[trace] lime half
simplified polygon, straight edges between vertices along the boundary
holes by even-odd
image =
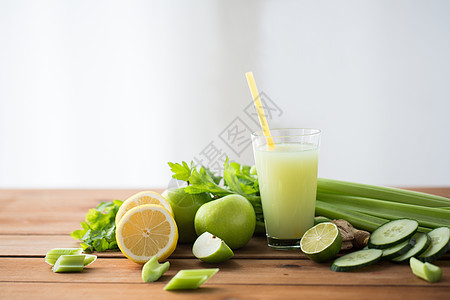
[[[300,242],[300,246],[302,251],[307,257],[316,262],[323,262],[334,258],[340,250],[342,245],[342,241],[340,233],[338,227],[334,223],[327,222],[321,223],[313,227],[306,231],[302,238]]]

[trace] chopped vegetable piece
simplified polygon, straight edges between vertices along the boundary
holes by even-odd
[[[411,238],[415,233],[417,231],[418,225],[417,221],[409,219],[398,219],[384,224],[375,230],[373,232],[369,239],[369,248],[385,249],[391,247]]]
[[[389,248],[383,249],[383,254],[382,259],[386,260],[390,260],[404,254],[410,250],[415,244],[416,242],[414,238],[405,241],[401,243]]]
[[[334,261],[331,267],[331,271],[343,272],[355,270],[375,263],[381,259],[383,251],[378,249],[364,249],[362,250],[356,251],[340,257]]]
[[[46,263],[53,266],[57,260],[61,255],[77,255],[81,254],[83,249],[81,248],[56,248],[49,250],[46,255],[45,258]]]
[[[204,269],[191,269],[181,270],[177,273],[180,273],[180,275],[192,276],[201,275],[207,275],[208,277],[208,279],[218,272],[219,270],[219,268],[208,268]]]
[[[201,269],[181,270],[174,276],[164,288],[166,290],[195,289],[199,287],[204,283],[211,277],[218,272],[219,268],[214,268],[210,269]]]
[[[209,279],[207,275],[196,275],[194,276],[177,276],[172,278],[169,282],[164,288],[164,290],[177,290],[196,289],[198,288]]]
[[[409,251],[404,254],[399,256],[392,259],[392,261],[397,262],[403,262],[410,259],[411,257],[415,257],[420,255],[421,254],[428,248],[431,243],[431,239],[428,234],[424,233],[417,233],[411,238],[415,239],[416,243],[415,244]]]
[[[434,265],[427,262],[424,263],[417,259],[413,257],[411,258],[410,259],[410,266],[414,274],[420,278],[421,278],[430,282],[439,282],[442,276],[442,271],[439,267]]]
[[[87,266],[93,263],[97,258],[97,256],[95,255],[89,254],[85,254],[84,266]]]
[[[85,255],[61,255],[57,260],[52,268],[53,272],[80,272],[83,270],[84,266]]]
[[[168,261],[164,263],[160,264],[158,262],[158,258],[157,256],[153,256],[147,263],[145,263],[142,269],[142,280],[145,282],[153,282],[157,280],[169,269],[170,265]]]
[[[442,228],[437,228],[428,233],[431,239],[431,244],[426,251],[421,254],[418,259],[424,262],[432,262],[438,259],[447,252],[450,248],[450,228],[446,227],[440,227]]]

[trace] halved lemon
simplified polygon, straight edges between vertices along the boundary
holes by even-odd
[[[172,254],[176,247],[178,239],[178,230],[175,222],[171,214],[166,209],[159,205],[151,204],[145,204],[133,208],[126,212],[121,219],[116,229],[116,239],[119,248],[126,257],[137,263],[145,263],[155,255],[160,262]]]
[[[126,212],[135,207],[145,204],[153,204],[160,205],[170,212],[173,217],[173,212],[171,207],[168,201],[164,197],[157,193],[152,191],[144,191],[135,194],[124,201],[117,212],[115,222],[117,227],[120,220]]]

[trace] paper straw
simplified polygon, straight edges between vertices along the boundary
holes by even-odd
[[[254,102],[258,115],[261,127],[262,127],[263,132],[266,137],[269,148],[269,149],[273,149],[274,147],[274,143],[270,133],[270,131],[262,105],[256,85],[253,74],[252,72],[248,72],[245,74],[247,79],[248,83]]]

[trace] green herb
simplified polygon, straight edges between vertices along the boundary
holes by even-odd
[[[80,245],[84,251],[89,252],[95,251],[102,252],[108,250],[118,250],[115,234],[116,227],[115,224],[115,217],[119,208],[123,202],[119,200],[115,200],[111,202],[102,202],[95,208],[90,209],[86,215],[85,222],[81,222],[81,227],[84,229],[72,231],[71,235],[74,239],[82,241]]]
[[[234,162],[230,163],[228,157],[224,164],[223,178],[201,165],[198,170],[193,161],[189,164],[183,161],[181,164],[177,163],[168,163],[173,173],[172,177],[176,179],[186,181],[188,185],[184,190],[190,194],[210,193],[215,199],[223,197],[230,194],[238,194],[244,196],[253,206],[255,210],[257,222],[257,228],[256,232],[264,232],[264,221],[259,190],[258,178],[251,166],[244,165]]]

